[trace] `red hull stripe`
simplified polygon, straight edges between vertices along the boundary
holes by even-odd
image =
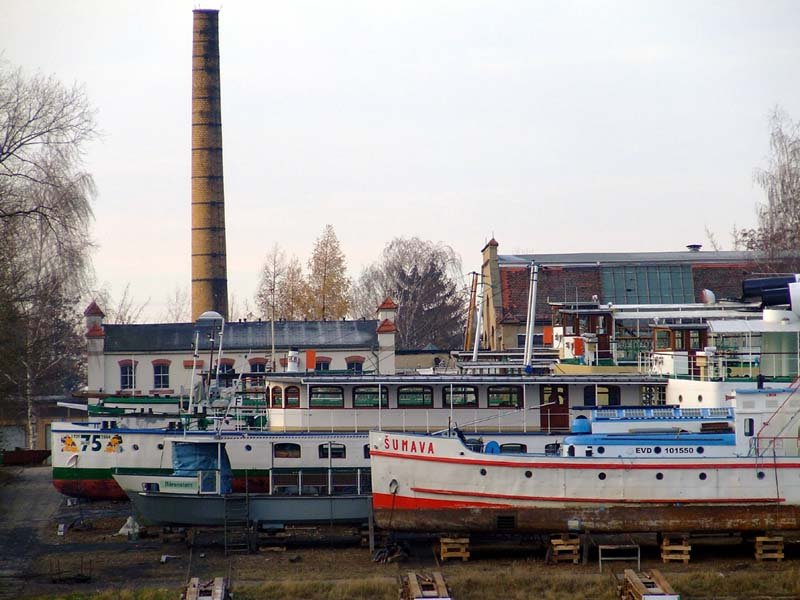
[[[689,463],[681,463],[682,459],[675,460],[680,464],[664,463],[631,464],[600,462],[570,464],[573,459],[556,462],[530,462],[499,460],[492,460],[421,455],[398,454],[376,450],[371,450],[370,456],[381,456],[390,458],[456,464],[463,464],[481,466],[535,469],[566,469],[589,470],[640,470],[715,469],[757,469],[769,470],[774,468],[783,469],[791,468],[795,469],[800,468],[800,462],[768,463],[751,459],[746,462],[729,463],[719,462]],[[629,459],[638,461],[643,459]]]
[[[774,504],[785,502],[785,498],[753,498],[701,499],[644,499],[640,500],[619,498],[591,498],[557,497],[501,494],[434,489],[411,487],[413,492],[437,495],[448,495],[468,497],[489,498],[501,500],[521,500],[572,503],[635,504],[759,504],[767,503]]]
[[[515,508],[510,504],[495,503],[472,501],[465,501],[445,500],[422,498],[413,498],[389,494],[372,493],[373,508],[404,510],[427,509],[458,508]]]

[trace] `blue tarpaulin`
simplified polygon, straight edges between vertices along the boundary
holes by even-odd
[[[173,471],[176,476],[194,476],[200,471],[220,471],[221,490],[222,494],[230,493],[232,489],[232,471],[229,459],[223,442],[212,441],[203,443],[193,442],[173,442]]]

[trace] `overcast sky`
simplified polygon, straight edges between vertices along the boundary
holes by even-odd
[[[494,235],[502,253],[683,250],[687,243],[707,243],[706,226],[728,250],[733,226],[751,226],[762,193],[752,181],[753,169],[764,164],[768,153],[768,115],[776,104],[800,121],[800,80],[797,76],[800,1],[685,2],[387,1],[227,1],[220,12],[223,129],[229,290],[239,304],[253,297],[264,253],[275,242],[305,263],[325,224],[333,224],[354,277],[396,236],[416,236],[449,244],[461,255],[465,271],[478,270],[482,245]],[[0,46],[8,63],[85,85],[104,135],[88,149],[85,166],[98,185],[93,234],[96,277],[118,295],[128,282],[138,302],[150,299],[146,317],[158,319],[171,292],[190,285],[190,141],[192,1],[88,1],[1,0]]]

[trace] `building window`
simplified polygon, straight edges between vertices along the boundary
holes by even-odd
[[[344,406],[343,388],[336,386],[311,386],[310,391],[309,406],[313,408],[340,408]]]
[[[347,356],[345,360],[347,370],[353,373],[363,373],[363,363],[365,362],[365,358],[362,356]]]
[[[254,362],[256,363],[251,363],[250,368],[251,373],[266,373],[266,362]]]
[[[398,408],[412,408],[433,407],[433,392],[431,387],[427,386],[406,386],[398,388]]]
[[[299,408],[300,404],[300,389],[296,386],[290,386],[285,389],[285,408]]]
[[[218,366],[218,370],[220,374],[234,373],[234,359],[222,359]]]
[[[621,405],[621,391],[619,386],[596,386],[584,386],[584,406],[617,406]]]
[[[274,408],[282,408],[282,389],[279,387],[273,387],[271,391],[271,406]]]
[[[329,459],[329,448],[330,450],[330,457],[333,459],[346,459],[346,449],[344,444],[334,443],[326,443],[318,445],[319,459]]]
[[[490,408],[497,407],[509,407],[518,408],[522,406],[522,388],[519,386],[490,386],[487,391],[488,399],[488,405]]]
[[[452,391],[452,400],[454,408],[471,407],[478,407],[478,401],[477,388],[472,386],[448,386],[443,386],[443,407],[449,407],[451,402],[451,389]]]
[[[679,304],[695,302],[693,277],[690,264],[682,265],[641,265],[609,266],[601,268],[602,294],[602,301],[617,304],[638,304],[642,303],[663,304]]]
[[[360,386],[353,389],[353,406],[356,408],[378,408],[378,386]],[[382,408],[388,408],[388,388],[385,386],[380,386],[381,404]]]
[[[169,388],[169,364],[153,364],[154,389],[165,389]]]
[[[133,389],[134,385],[134,367],[130,364],[124,364],[120,366],[120,388],[124,390]]]
[[[301,458],[301,448],[299,444],[291,443],[276,443],[273,448],[273,454],[274,458]]]
[[[315,370],[318,371],[328,371],[330,368],[330,364],[329,362],[317,361],[315,365]]]

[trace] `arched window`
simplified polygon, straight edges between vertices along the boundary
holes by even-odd
[[[365,362],[365,358],[362,356],[355,356],[349,356],[345,358],[346,368],[349,371],[355,373],[361,373],[363,370],[363,363]]]
[[[346,448],[344,444],[336,443],[326,443],[318,445],[319,459],[329,459],[329,449],[331,459],[342,459],[346,458]]]
[[[451,400],[451,388],[452,390],[452,400],[454,408],[474,407],[478,407],[478,395],[477,388],[473,386],[453,386],[445,385],[443,388],[443,407],[449,407]]]
[[[290,386],[285,389],[285,408],[299,408],[300,404],[300,389],[296,386]]]
[[[271,395],[271,406],[274,408],[282,408],[282,398],[283,392],[282,388],[276,386],[272,388]]]
[[[274,458],[301,458],[301,448],[299,444],[291,443],[276,443],[273,448],[273,454]]]
[[[498,407],[511,407],[518,408],[522,406],[522,388],[519,386],[490,386],[487,391],[489,408]]]
[[[378,386],[358,386],[353,389],[353,406],[356,408],[378,408]],[[381,397],[381,406],[388,409],[388,389],[385,385],[380,387]]]
[[[134,361],[130,359],[123,359],[118,362],[120,370],[120,389],[125,390],[130,390],[134,388],[136,384],[136,366],[138,365],[138,361]]]
[[[336,386],[311,386],[310,391],[309,406],[313,408],[340,408],[344,406],[344,399],[343,388]]]
[[[433,392],[431,387],[427,386],[404,386],[398,388],[398,407],[403,408],[428,408],[433,407]]]

